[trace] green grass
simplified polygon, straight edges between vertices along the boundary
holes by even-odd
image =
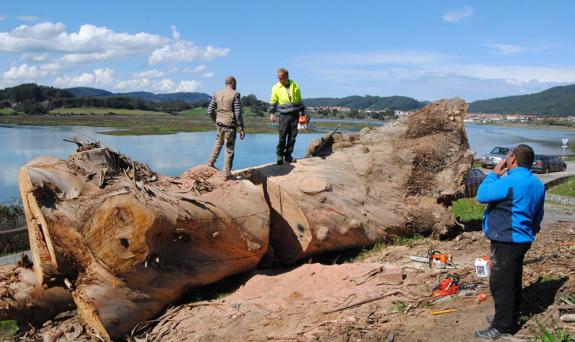
[[[14,111],[10,108],[1,108],[0,110],[0,114],[14,114]]]
[[[189,110],[178,112],[180,113],[177,114],[186,116],[199,117],[203,116],[208,117],[207,110],[207,108],[203,107],[197,107]],[[255,116],[250,107],[246,107],[242,108],[244,118],[246,117]],[[268,117],[267,113],[263,116],[266,118]]]
[[[569,180],[550,189],[550,190],[547,191],[552,194],[564,196],[568,196],[575,197],[575,177],[571,177]]]
[[[387,247],[392,246],[406,246],[411,248],[416,243],[426,238],[420,235],[415,235],[413,236],[408,236],[394,237],[391,242],[385,241],[378,241],[373,245],[362,249],[360,253],[356,256],[352,258],[350,262],[361,262],[365,260],[369,257],[382,251]]]
[[[558,328],[555,328],[551,331],[545,327],[536,319],[536,323],[540,331],[540,333],[538,337],[538,341],[547,342],[573,342],[574,338],[568,332]]]
[[[207,108],[201,107],[198,107],[188,110],[177,113],[180,115],[189,116],[207,116]]]
[[[399,313],[401,314],[405,312],[407,308],[407,303],[403,302],[394,302],[389,310],[393,313]]]
[[[537,280],[538,283],[543,283],[552,282],[560,280],[560,277],[557,276],[552,274],[547,273],[539,277]]]
[[[15,336],[19,329],[19,328],[16,321],[12,320],[3,320],[5,321],[0,321],[0,340],[12,340],[14,336]]]
[[[165,112],[151,111],[142,110],[120,109],[107,108],[93,107],[79,107],[75,108],[59,108],[51,110],[50,114],[82,115],[171,115]]]
[[[477,202],[476,198],[463,198],[454,202],[452,207],[452,211],[453,215],[457,218],[459,222],[463,223],[467,223],[473,221],[482,220],[484,214],[485,206]]]

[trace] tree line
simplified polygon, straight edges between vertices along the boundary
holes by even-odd
[[[153,111],[164,112],[175,114],[184,111],[199,107],[208,107],[208,101],[204,101],[190,102],[182,100],[160,101],[150,101],[135,97],[121,96],[97,97],[76,97],[67,90],[44,86],[31,83],[29,84],[24,84],[0,90],[0,108],[9,108],[18,113],[31,114],[45,114],[54,109],[59,108],[69,108],[88,107]],[[241,101],[244,108],[250,108],[253,115],[264,116],[267,112],[268,108],[268,104],[258,99],[254,94],[242,97]]]

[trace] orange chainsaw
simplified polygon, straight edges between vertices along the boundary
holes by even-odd
[[[455,265],[452,259],[452,257],[447,254],[442,253],[439,251],[432,249],[428,251],[427,257],[417,256],[410,256],[411,260],[428,264],[430,268],[440,269],[451,268],[455,268]]]

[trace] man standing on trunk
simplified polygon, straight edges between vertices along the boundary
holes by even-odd
[[[240,139],[244,139],[245,136],[240,97],[240,93],[236,91],[236,79],[229,75],[225,80],[225,87],[215,93],[212,98],[208,107],[208,113],[217,126],[217,135],[213,150],[208,162],[209,166],[213,167],[225,142],[226,149],[225,153],[224,170],[227,179],[231,179],[231,173],[233,162],[237,127],[239,126],[240,130]]]
[[[539,231],[544,212],[545,189],[541,181],[529,171],[534,159],[534,153],[531,147],[522,144],[517,146],[508,154],[507,159],[498,163],[493,170],[483,181],[478,189],[477,200],[487,205],[483,222],[483,231],[485,235],[491,242],[491,257],[492,267],[490,275],[490,288],[495,305],[495,314],[487,317],[490,327],[485,330],[475,332],[476,337],[486,339],[496,339],[505,334],[513,333],[518,329],[522,295],[522,274],[524,257]]]
[[[275,113],[279,111],[279,141],[277,147],[277,164],[280,165],[285,162],[289,163],[296,162],[292,156],[298,131],[298,122],[299,116],[305,114],[305,108],[302,102],[300,89],[297,83],[289,79],[289,74],[286,69],[280,68],[277,72],[277,77],[279,82],[272,87],[270,106],[270,121],[275,122]]]

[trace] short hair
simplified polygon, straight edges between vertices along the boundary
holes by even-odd
[[[231,76],[227,76],[225,80],[225,85],[230,85],[234,83],[235,81],[236,83],[236,81],[235,77]]]
[[[515,156],[517,160],[518,166],[522,167],[531,168],[534,160],[534,153],[533,149],[529,146],[524,144],[520,144],[515,147],[512,151]]]
[[[279,68],[277,71],[277,73],[285,74],[285,75],[289,76],[289,73],[287,69],[283,68]]]

